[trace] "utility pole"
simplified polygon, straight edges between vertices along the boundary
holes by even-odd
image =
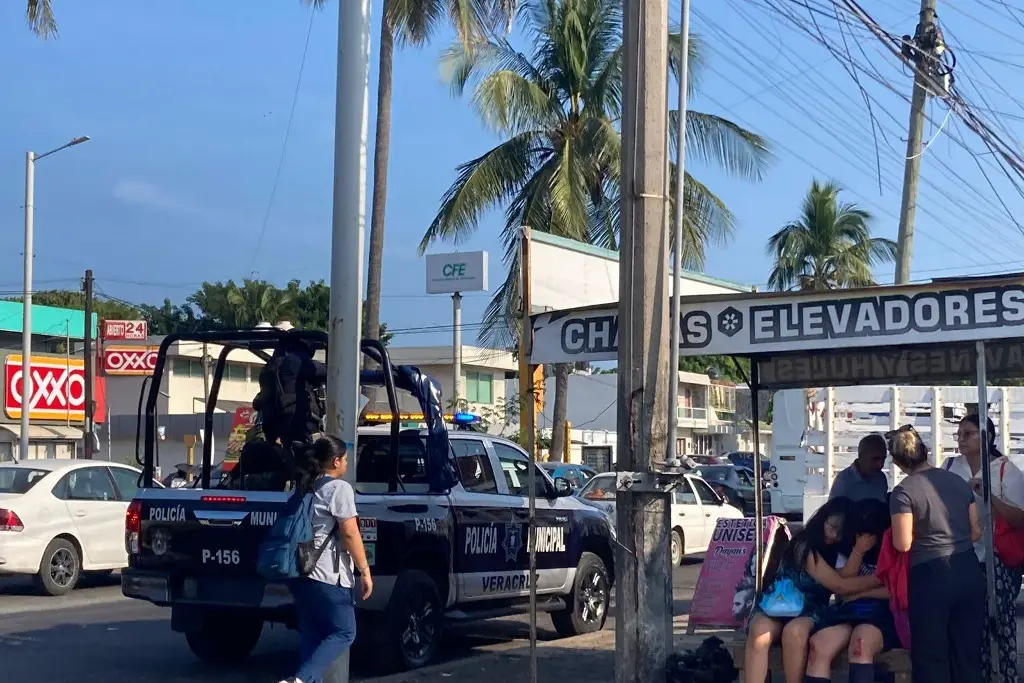
[[[675,190],[675,219],[673,229],[672,252],[672,294],[670,310],[670,339],[668,433],[669,437],[666,459],[671,462],[681,457],[676,446],[678,438],[679,349],[681,326],[680,311],[681,305],[682,235],[685,217],[685,158],[687,93],[688,83],[688,31],[690,8],[690,0],[682,0],[681,9],[680,35],[679,74],[677,149],[677,180]],[[666,173],[666,188],[671,176]],[[666,153],[666,163],[671,158]]]
[[[85,459],[92,459],[94,450],[93,422],[94,416],[93,389],[95,378],[95,365],[93,361],[92,319],[93,313],[93,270],[86,270],[83,285],[83,289],[85,297],[84,308],[85,323],[84,330],[84,366],[85,378],[84,397],[85,407],[84,454]]]
[[[458,412],[458,402],[461,396],[462,352],[461,334],[462,330],[462,306],[461,308],[462,297],[461,293],[456,292],[452,294],[453,310],[453,389],[452,398],[454,411]]]
[[[333,202],[331,256],[326,430],[344,441],[352,461],[356,452],[357,424],[360,408],[361,331],[366,189],[368,91],[371,21],[370,0],[338,0],[338,27]],[[347,649],[323,676],[324,683],[349,683],[349,653]],[[355,485],[355,467],[350,467],[345,479]]]
[[[669,322],[666,308],[668,237],[665,228],[668,73],[668,0],[626,0],[623,29],[624,59],[622,137],[622,170],[620,271],[617,443],[619,472],[632,472],[632,486],[622,486],[622,474],[617,497],[616,595],[619,614],[616,623],[615,683],[647,683],[664,678],[664,667],[672,646],[672,592],[669,559],[669,494],[657,490],[652,473],[655,458],[664,458],[667,451],[669,372],[668,362]]]
[[[935,73],[936,45],[936,0],[921,0],[920,19],[912,41],[909,36],[904,36],[903,53],[916,64],[912,99],[897,245],[895,284],[899,285],[909,283],[919,176],[922,151],[922,142],[925,123],[925,107],[929,91],[935,87],[930,74]],[[913,46],[907,44],[913,42]]]

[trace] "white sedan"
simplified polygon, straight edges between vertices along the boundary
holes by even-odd
[[[136,491],[141,471],[121,464],[81,459],[43,459],[0,464],[0,575],[33,575],[40,589],[50,595],[64,595],[73,589],[83,572],[107,572],[128,566],[123,534],[126,510]]]
[[[720,518],[744,518],[743,512],[730,504],[715,492],[707,482],[698,476],[687,474],[684,478],[684,483],[674,490],[671,511],[671,561],[673,566],[679,565],[686,554],[705,552],[710,544],[712,535]],[[577,492],[577,496],[609,511],[613,508],[616,494],[614,472],[607,472],[594,477]]]

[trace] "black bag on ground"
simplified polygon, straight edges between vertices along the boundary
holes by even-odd
[[[737,680],[738,674],[731,655],[721,639],[711,636],[703,641],[697,649],[672,654],[669,658],[666,667],[666,683],[732,683]]]

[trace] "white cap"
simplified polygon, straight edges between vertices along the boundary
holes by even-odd
[[[281,321],[274,326],[279,330],[286,331],[294,329],[294,326],[288,321]]]
[[[272,324],[264,321],[256,325],[257,330],[258,329],[266,329],[273,328]]]

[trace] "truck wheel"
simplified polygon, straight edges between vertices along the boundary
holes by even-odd
[[[572,636],[599,631],[604,627],[610,601],[610,584],[606,567],[600,557],[590,552],[583,552],[577,567],[573,590],[569,597],[569,605],[566,610],[551,613],[552,623],[557,633],[564,637]]]
[[[383,646],[389,654],[380,660],[390,663],[390,668],[405,671],[425,666],[434,658],[440,646],[441,640],[443,609],[437,585],[429,575],[419,570],[405,570],[397,578],[388,607],[383,617]]]
[[[262,620],[229,612],[207,612],[202,619],[202,625],[199,629],[186,631],[186,640],[191,651],[202,661],[214,664],[231,664],[240,662],[248,657],[258,642],[263,628]]]
[[[77,550],[71,542],[64,538],[54,538],[44,551],[40,564],[39,572],[34,577],[35,584],[41,591],[51,596],[62,596],[74,589],[81,576],[81,559]]]
[[[672,529],[670,539],[670,558],[671,566],[675,567],[681,565],[684,554],[684,539],[683,532],[679,529]]]

